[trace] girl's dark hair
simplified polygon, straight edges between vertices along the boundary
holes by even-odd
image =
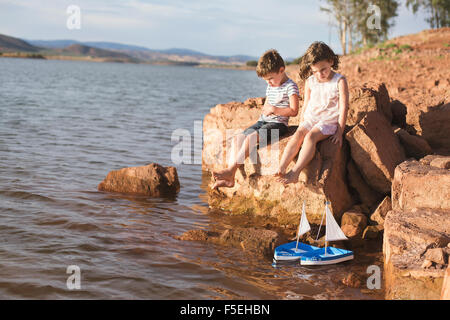
[[[311,69],[311,65],[312,65],[324,60],[331,61],[332,63],[332,69],[337,70],[339,65],[339,57],[334,53],[330,47],[323,42],[318,41],[311,44],[304,55],[300,58],[299,65],[299,75],[302,80],[306,80],[312,73]]]

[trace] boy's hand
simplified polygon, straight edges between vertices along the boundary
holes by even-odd
[[[263,107],[262,112],[264,116],[268,116],[272,114],[274,114],[275,107],[269,104],[265,104]]]

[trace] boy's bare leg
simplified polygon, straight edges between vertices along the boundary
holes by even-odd
[[[228,168],[212,172],[214,179],[219,180],[224,180],[224,178],[226,178],[230,176],[230,168],[233,168],[236,162],[237,157],[239,152],[243,145],[246,137],[245,135],[241,133],[234,137],[233,138],[231,146],[229,150],[229,155],[227,161],[227,167]]]
[[[325,139],[329,137],[329,135],[323,135],[318,128],[315,127],[305,136],[304,141],[299,154],[298,159],[291,171],[284,175],[279,177],[277,180],[283,184],[296,183],[298,179],[300,173],[307,165],[313,158],[316,150],[316,144],[320,141]]]
[[[253,150],[257,142],[258,138],[258,134],[259,133],[255,132],[245,137],[241,147],[238,152],[233,162],[230,163],[229,167],[219,172],[213,172],[213,175],[217,181],[216,182],[213,187],[214,188],[221,186],[230,187],[234,187],[234,180],[235,174],[239,166],[243,164],[245,160],[249,155],[251,150]]]
[[[299,127],[294,134],[289,140],[287,145],[283,153],[279,168],[275,176],[281,176],[285,174],[286,169],[290,163],[295,157],[299,151],[305,137],[308,132],[308,130],[303,127]]]

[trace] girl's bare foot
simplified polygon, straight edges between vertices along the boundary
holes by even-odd
[[[281,170],[279,170],[273,175],[277,177],[281,177],[285,175],[285,172]]]
[[[234,179],[232,180],[217,180],[214,184],[212,188],[212,189],[216,189],[220,187],[226,187],[230,188],[234,186]]]
[[[284,175],[277,178],[276,180],[281,183],[285,184],[296,183],[298,182],[298,174],[292,171],[289,171],[288,173]]]

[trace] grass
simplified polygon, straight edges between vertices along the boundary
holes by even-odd
[[[446,47],[450,47],[450,43],[444,43],[445,48]]]

